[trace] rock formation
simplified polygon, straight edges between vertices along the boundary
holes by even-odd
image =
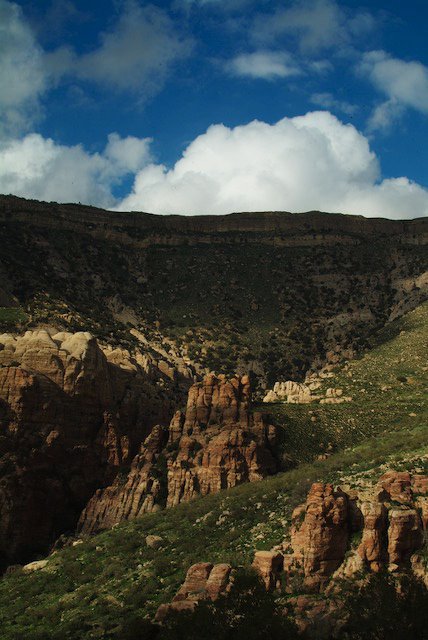
[[[208,563],[199,563],[190,567],[188,571],[184,582],[171,603],[161,605],[158,609],[155,618],[157,621],[162,622],[170,613],[188,610],[192,611],[198,602],[204,599],[209,599],[214,601],[221,595],[227,593],[231,585],[231,566],[228,564],[219,564],[215,565]]]
[[[298,383],[290,380],[283,382],[276,382],[272,390],[268,390],[262,401],[266,403],[277,402],[286,402],[292,404],[306,404],[314,402],[318,402],[321,404],[339,404],[352,401],[352,397],[343,395],[343,389],[337,388],[330,388],[326,389],[325,396],[319,391],[321,384],[317,379],[302,383]]]
[[[95,493],[80,517],[79,530],[83,533],[92,533],[111,526],[116,523],[164,507],[171,507],[200,495],[205,495],[229,488],[248,481],[253,482],[277,471],[278,467],[272,449],[276,435],[275,428],[267,423],[265,417],[259,413],[252,413],[250,409],[251,394],[248,376],[228,380],[225,376],[210,374],[190,388],[185,412],[176,412],[167,431],[156,426],[133,461],[127,479],[118,478],[112,485]]]
[[[293,511],[290,541],[282,544],[282,558],[285,581],[293,591],[296,576],[302,576],[304,592],[322,592],[333,587],[336,578],[349,578],[359,571],[379,571],[383,566],[392,572],[410,569],[413,564],[420,566],[415,555],[422,546],[427,530],[426,514],[428,503],[428,476],[392,471],[383,475],[374,489],[359,493],[352,491],[346,492],[330,484],[316,483],[312,485],[305,504],[299,506]],[[278,549],[270,552],[256,552],[254,564],[268,588],[275,588],[275,580],[266,579],[269,575],[268,560],[275,555],[277,566],[282,562],[277,559]]]
[[[172,411],[172,402],[147,369],[127,352],[109,349],[104,353],[92,336],[83,332],[74,334],[44,330],[28,331],[22,336],[0,335],[0,568],[16,560],[24,561],[47,548],[59,534],[74,529],[80,512],[96,488],[107,485],[117,474],[119,468],[130,463],[142,441],[156,422],[166,420]]]
[[[281,574],[283,570],[283,563],[284,559],[283,554],[279,551],[256,551],[252,566],[260,576],[267,590],[277,589],[280,585]]]

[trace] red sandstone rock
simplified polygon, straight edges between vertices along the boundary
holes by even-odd
[[[409,561],[412,553],[422,546],[423,539],[420,515],[415,509],[403,508],[405,509],[392,509],[389,513],[388,544],[389,564],[394,565],[398,568]]]
[[[349,533],[349,511],[347,495],[339,489],[336,492],[331,484],[314,483],[311,488],[306,504],[304,519],[300,528],[294,527],[291,544],[297,560],[302,563],[305,579],[305,586],[312,591],[321,589],[330,576],[339,566],[343,560],[348,545]]]
[[[262,413],[252,414],[250,408],[250,390],[248,376],[229,380],[224,377],[210,374],[200,383],[195,384],[190,388],[185,415],[175,412],[170,424],[167,448],[161,449],[165,444],[164,439],[154,455],[149,455],[145,449],[134,459],[127,480],[123,482],[116,482],[102,491],[97,491],[82,514],[79,526],[83,532],[92,533],[126,519],[132,519],[145,512],[165,506],[171,507],[200,495],[205,495],[233,487],[244,482],[258,481],[277,470],[277,463],[271,451],[276,435],[275,427],[267,424]],[[165,476],[158,480],[159,468],[154,477],[152,470],[161,451],[166,461]]]
[[[366,494],[358,515],[358,495],[349,496],[339,489],[335,491],[331,485],[314,484],[309,493],[306,503],[296,508],[292,516],[291,539],[292,552],[284,555],[284,570],[290,580],[296,571],[303,575],[305,587],[309,590],[324,590],[330,577],[349,578],[363,567],[362,561],[370,571],[377,571],[386,566],[392,571],[408,567],[412,556],[423,544],[423,529],[426,525],[428,512],[428,499],[423,495],[427,489],[426,476],[401,472],[389,472],[382,476],[371,500]],[[361,531],[362,538],[357,550],[350,548],[350,533]],[[403,503],[400,508],[394,507],[391,501]]]
[[[90,334],[81,332],[74,334],[37,330],[15,338],[9,335],[0,335],[0,426],[3,434],[0,453],[0,463],[3,469],[0,490],[0,567],[16,560],[26,561],[46,550],[63,531],[74,529],[80,512],[96,489],[112,482],[120,465],[129,464],[155,421],[169,415],[171,403],[158,393],[145,371],[126,352],[114,351],[114,363],[109,360]]]
[[[382,476],[378,482],[378,486],[383,489],[389,498],[394,501],[404,503],[408,503],[412,501],[411,475],[407,472],[401,472],[389,471]]]
[[[166,430],[157,425],[145,441],[140,453],[133,460],[130,472],[125,482],[120,477],[116,479],[113,485],[106,488],[97,490],[81,514],[78,525],[78,530],[85,534],[90,534],[103,529],[109,528],[121,521],[136,518],[147,512],[151,512],[162,506],[159,500],[161,492],[161,485],[154,472],[154,466],[161,452],[166,441]]]
[[[252,566],[253,566],[262,579],[268,591],[280,587],[280,575],[282,571],[284,558],[282,554],[278,551],[256,551]]]
[[[227,564],[212,565],[211,563],[197,563],[189,568],[184,582],[171,603],[161,605],[158,609],[155,618],[157,621],[161,622],[167,618],[170,613],[188,610],[193,610],[198,601],[206,599],[215,600],[221,595],[227,592],[230,588],[231,566]]]
[[[384,547],[388,523],[387,520],[387,511],[385,507],[382,503],[372,502],[362,502],[361,510],[364,520],[364,526],[361,543],[358,548],[358,552],[361,558],[367,562],[372,571],[379,571],[385,559],[385,551]]]

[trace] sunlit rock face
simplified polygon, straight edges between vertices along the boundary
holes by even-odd
[[[262,414],[251,412],[251,394],[249,377],[245,376],[228,379],[224,376],[210,374],[190,388],[185,412],[176,412],[167,431],[157,426],[153,431],[132,463],[130,472],[126,479],[117,479],[113,485],[95,494],[90,500],[79,521],[79,529],[86,534],[109,527],[122,520],[131,519],[150,511],[165,507],[171,507],[199,496],[217,492],[245,482],[257,481],[279,470],[273,451],[276,435],[275,429]]]

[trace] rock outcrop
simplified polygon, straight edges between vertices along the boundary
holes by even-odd
[[[228,379],[224,376],[209,374],[202,382],[196,383],[189,390],[187,405],[184,412],[176,412],[167,431],[156,427],[132,462],[130,473],[125,480],[118,478],[111,486],[96,492],[81,515],[78,529],[83,533],[93,533],[123,520],[134,518],[144,513],[164,507],[171,507],[200,495],[206,495],[247,482],[257,481],[277,471],[278,467],[272,448],[275,442],[276,432],[261,413],[252,413],[250,408],[251,396],[248,376]]]
[[[303,569],[305,587],[309,590],[320,590],[331,575],[341,564],[348,546],[350,531],[350,518],[348,496],[339,489],[335,490],[331,484],[314,483],[309,493],[304,512],[300,508],[294,514],[291,536],[291,544],[294,562]],[[303,514],[303,521],[299,527],[299,520]]]
[[[46,550],[62,532],[74,530],[80,512],[96,488],[110,483],[121,466],[130,464],[142,441],[156,422],[167,420],[172,411],[172,402],[145,367],[126,351],[107,349],[105,354],[90,333],[80,332],[75,334],[36,329],[17,337],[7,334],[0,337],[0,568],[14,561],[25,561]]]
[[[161,605],[158,609],[155,618],[159,623],[166,619],[172,612],[186,611],[192,611],[200,600],[208,599],[214,601],[221,595],[227,593],[231,585],[231,566],[227,563],[214,565],[210,563],[199,563],[190,567],[188,571],[184,582],[171,603]]]
[[[349,578],[359,571],[378,571],[385,567],[391,572],[408,570],[414,565],[421,569],[415,554],[421,548],[428,529],[425,517],[428,501],[428,476],[392,471],[383,475],[373,489],[360,493],[353,491],[346,492],[330,484],[316,483],[312,485],[305,503],[294,509],[289,541],[282,543],[283,583],[288,584],[291,593],[294,589],[296,578],[300,576],[305,593],[316,593],[333,589],[336,579]],[[276,547],[272,552],[256,552],[254,564],[268,588],[274,588],[278,577],[273,580],[269,579],[268,559],[275,556],[278,567],[281,562],[277,557],[279,552]]]
[[[304,383],[300,383],[290,380],[283,382],[276,382],[272,390],[268,390],[262,401],[266,403],[277,402],[286,402],[290,404],[306,404],[314,402],[318,402],[321,404],[339,404],[352,401],[352,397],[343,395],[343,389],[339,388],[327,388],[324,396],[319,390],[321,383],[315,379]]]
[[[280,585],[281,575],[283,568],[284,557],[280,551],[256,551],[252,566],[260,576],[267,590],[277,589]]]

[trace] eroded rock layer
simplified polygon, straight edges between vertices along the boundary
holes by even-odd
[[[45,550],[61,532],[74,530],[80,512],[96,488],[110,483],[121,466],[130,464],[142,441],[156,422],[168,420],[173,406],[166,393],[161,390],[143,358],[135,359],[126,351],[107,349],[105,353],[89,333],[72,333],[39,330],[17,337],[7,334],[0,335],[0,567],[18,560],[24,561]]]
[[[198,496],[220,491],[248,481],[253,482],[277,471],[277,462],[272,452],[276,434],[275,428],[259,413],[252,413],[250,409],[250,384],[248,376],[229,379],[211,374],[190,388],[186,410],[175,414],[167,431],[157,426],[147,439],[138,455],[133,460],[130,473],[125,480],[119,478],[108,488],[96,492],[81,515],[78,528],[84,533],[93,533],[123,520],[130,519],[165,506],[170,507]]]

